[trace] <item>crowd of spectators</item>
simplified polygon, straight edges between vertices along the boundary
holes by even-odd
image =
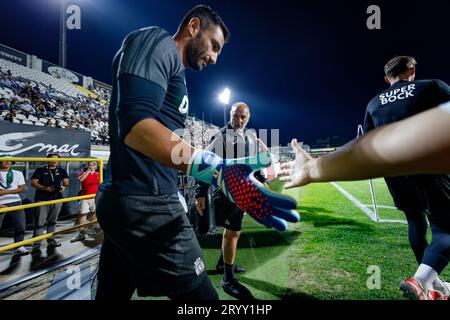
[[[108,126],[108,106],[106,102],[110,94],[106,89],[97,90],[100,94],[95,98],[79,95],[75,98],[64,95],[61,99],[61,92],[57,92],[52,86],[41,83],[36,83],[24,78],[14,76],[10,70],[3,70],[0,66],[0,89],[3,93],[0,97],[0,119],[11,122],[59,128],[74,129],[89,131],[91,132],[91,142],[94,144],[102,144],[107,145],[109,141]]]
[[[220,128],[211,124],[204,122],[192,117],[187,117],[185,124],[184,132],[182,138],[188,143],[194,146],[194,147],[203,149],[211,143],[211,139],[214,134],[218,132]]]
[[[91,144],[109,145],[108,122],[108,104],[111,92],[107,88],[90,86],[89,90],[96,95],[96,98],[80,95],[75,98],[67,96],[61,97],[61,92],[57,92],[52,86],[44,83],[37,83],[13,75],[10,70],[3,70],[0,66],[0,120],[31,125],[91,131]],[[191,117],[187,117],[183,138],[197,148],[203,148],[210,144],[211,138],[219,129],[218,127]]]

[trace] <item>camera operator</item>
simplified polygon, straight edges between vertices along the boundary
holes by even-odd
[[[69,179],[67,171],[58,166],[58,161],[51,161],[45,166],[36,169],[31,178],[31,186],[36,188],[35,199],[34,197],[35,202],[48,201],[55,200],[63,198],[63,192],[69,184]],[[47,224],[47,233],[51,233],[55,231],[58,216],[62,207],[62,203],[37,207],[35,212],[34,223],[35,223],[33,237],[41,236],[46,222]],[[55,238],[47,238],[48,248],[54,248],[59,246],[62,244],[56,242]],[[32,254],[38,254],[41,252],[40,247],[40,241],[33,244]],[[52,153],[47,155],[47,158],[61,158],[58,154]]]

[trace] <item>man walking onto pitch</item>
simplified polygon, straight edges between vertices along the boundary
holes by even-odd
[[[421,175],[414,176],[387,177],[385,179],[395,203],[396,207],[404,212],[408,221],[409,240],[417,261],[420,266],[414,278],[407,279],[401,284],[401,288],[410,295],[420,298],[426,298],[440,292],[447,297],[450,293],[438,276],[448,263],[450,256],[450,216],[448,212],[450,205],[450,175]],[[407,118],[450,100],[450,86],[439,80],[415,80],[416,70],[416,62],[414,58],[409,56],[396,56],[384,66],[385,80],[391,86],[371,100],[367,107],[364,123],[365,131]],[[426,215],[428,217],[433,235],[432,243],[428,245],[426,238],[427,226]]]
[[[113,61],[113,88],[109,107],[110,157],[104,183],[99,188],[96,200],[97,217],[105,236],[100,256],[96,299],[130,299],[136,289],[140,296],[167,296],[172,299],[218,299],[217,294],[206,274],[200,247],[186,214],[187,206],[177,190],[178,169],[201,181],[218,186],[239,207],[261,223],[282,230],[287,228],[286,220],[296,223],[300,218],[295,210],[297,204],[292,198],[271,192],[254,182],[252,172],[270,164],[269,155],[265,153],[252,158],[229,160],[223,160],[212,152],[197,150],[182,141],[174,132],[183,129],[189,105],[185,77],[186,67],[198,71],[210,64],[215,64],[229,36],[229,32],[222,20],[210,7],[199,5],[190,10],[183,19],[174,37],[159,27],[144,28],[131,33],[126,37]]]

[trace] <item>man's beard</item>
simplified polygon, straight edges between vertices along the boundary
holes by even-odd
[[[200,37],[200,32],[196,37],[189,41],[188,45],[186,47],[186,56],[188,64],[188,66],[187,67],[195,71],[201,71],[204,67],[199,64],[202,60],[200,58],[202,54],[203,51],[202,44]]]

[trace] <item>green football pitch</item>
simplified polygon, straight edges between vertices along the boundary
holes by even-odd
[[[288,231],[282,232],[265,228],[246,215],[238,246],[237,263],[245,266],[247,272],[238,276],[240,281],[251,289],[256,299],[387,299],[391,300],[404,299],[398,287],[401,280],[414,274],[417,267],[407,236],[407,226],[403,214],[395,208],[383,179],[375,179],[374,186],[381,222],[372,221],[362,208],[366,208],[373,213],[372,200],[368,181],[311,184],[309,186],[283,191],[298,200],[298,210],[301,216],[301,223],[290,224]],[[221,299],[233,299],[223,291],[220,284],[222,276],[215,273],[215,265],[220,253],[221,233],[200,239],[209,276],[217,290]],[[450,271],[446,270],[441,276],[445,279],[450,279]],[[281,186],[274,183],[271,187],[278,190]],[[383,220],[395,220],[399,222],[388,222]]]

